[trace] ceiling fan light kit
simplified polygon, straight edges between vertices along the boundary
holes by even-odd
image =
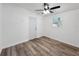
[[[43,14],[49,14],[50,13],[49,10],[45,10],[44,9]]]

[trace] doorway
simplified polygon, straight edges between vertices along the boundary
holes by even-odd
[[[37,37],[37,21],[36,17],[29,17],[29,38],[32,39]]]

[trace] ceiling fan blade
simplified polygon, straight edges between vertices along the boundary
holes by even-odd
[[[34,10],[37,11],[44,11],[41,9],[37,9],[39,10]]]
[[[61,6],[56,6],[51,8],[50,9],[50,10],[55,9],[61,8],[59,7]]]
[[[50,13],[55,13],[52,11],[50,11]]]

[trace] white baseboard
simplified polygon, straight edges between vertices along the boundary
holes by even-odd
[[[57,40],[58,41],[71,45],[75,47],[79,48],[79,45],[73,44],[73,43],[62,40],[59,39],[55,37],[50,36],[46,36],[46,37]]]
[[[17,42],[13,44],[7,45],[1,48],[3,48],[3,49],[16,45],[21,44],[21,43],[29,41],[30,40],[26,40],[18,42]]]

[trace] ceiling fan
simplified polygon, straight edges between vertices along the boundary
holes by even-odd
[[[42,11],[42,14],[54,13],[52,10],[60,8],[60,6],[50,7],[52,8],[50,8],[48,3],[45,3],[43,4],[44,8],[43,10],[41,9],[35,11]]]

